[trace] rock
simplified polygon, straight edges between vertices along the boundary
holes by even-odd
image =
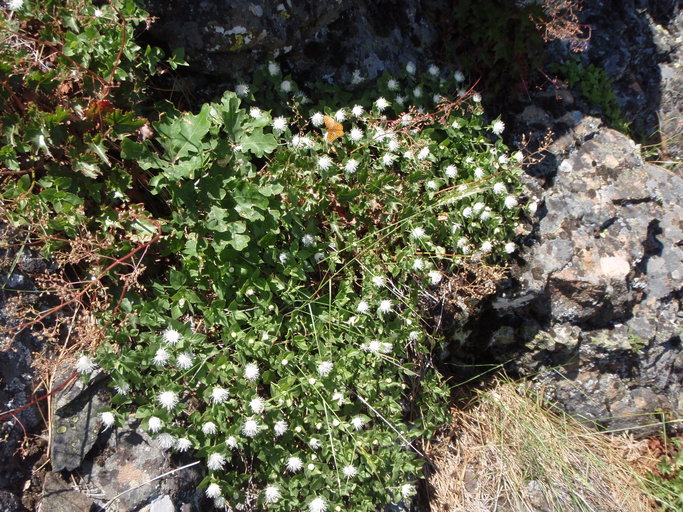
[[[28,512],[26,508],[22,504],[20,499],[15,495],[10,492],[4,490],[0,490],[0,510],[3,512]]]
[[[99,506],[95,505],[93,501],[81,492],[75,490],[65,482],[59,474],[51,472],[46,474],[43,490],[43,495],[39,507],[39,512],[73,512],[77,511],[90,512],[95,512],[100,510]]]
[[[174,503],[172,499],[169,495],[164,495],[155,499],[148,505],[139,510],[142,512],[176,512],[176,508]]]
[[[570,142],[559,140],[560,148],[550,147],[551,154],[564,155],[550,188],[545,191],[533,242],[523,255],[525,262],[513,271],[513,285],[495,299],[490,312],[481,319],[480,333],[487,338],[489,350],[499,361],[515,358],[514,369],[523,374],[537,374],[536,381],[543,386],[547,398],[569,412],[608,428],[627,428],[642,436],[659,432],[661,427],[642,428],[659,420],[654,411],[669,411],[675,418],[683,415],[683,353],[680,336],[683,331],[683,313],[681,309],[683,262],[683,179],[664,169],[644,162],[636,145],[624,135],[603,127],[587,138],[583,130],[573,129]]]
[[[101,424],[97,412],[108,404],[106,388],[102,375],[92,377],[90,382],[86,384],[79,378],[74,379],[69,385],[57,393],[53,402],[52,442],[51,449],[51,459],[53,471],[67,470],[71,471],[81,466],[82,461],[92,448],[97,438]],[[68,368],[60,372],[57,382],[62,382],[73,372],[73,368]]]
[[[93,460],[89,458],[83,465],[82,474],[88,485],[101,490],[105,497],[98,503],[103,504],[123,492],[132,489],[119,497],[107,510],[123,512],[149,506],[151,511],[176,510],[171,508],[163,509],[169,504],[164,495],[171,497],[173,507],[183,501],[198,501],[200,495],[196,489],[201,477],[197,467],[188,468],[150,483],[145,483],[175,468],[168,453],[160,449],[152,439],[143,431],[137,428],[137,422],[129,422],[127,426],[112,432],[106,443],[103,453]]]

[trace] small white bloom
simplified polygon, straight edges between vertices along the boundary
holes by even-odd
[[[298,457],[293,456],[288,458],[286,464],[286,468],[288,471],[293,473],[299,471],[303,468],[303,464],[300,458]]]
[[[159,348],[156,352],[154,357],[153,362],[156,365],[161,366],[165,365],[168,361],[170,357],[170,356],[167,350],[163,348]]]
[[[413,485],[409,484],[404,484],[401,488],[401,494],[403,498],[407,498],[411,496],[415,493],[415,489]]]
[[[184,352],[177,356],[176,363],[179,368],[183,370],[187,370],[191,368],[193,363],[193,357],[189,352]]]
[[[212,390],[211,397],[211,401],[215,404],[219,404],[224,402],[228,399],[229,395],[229,391],[221,387],[216,387]]]
[[[312,377],[308,379],[308,383],[311,385],[313,385],[317,382],[315,378]]]
[[[485,254],[490,253],[493,247],[491,242],[489,241],[484,241],[480,247],[480,251]]]
[[[412,268],[417,271],[425,269],[424,268],[424,260],[421,258],[416,258],[413,263]]]
[[[484,169],[480,167],[477,167],[474,171],[474,176],[476,179],[480,179],[484,177],[485,173]]]
[[[448,178],[454,178],[457,174],[457,169],[454,165],[450,165],[446,167],[445,172],[444,170],[445,174]]]
[[[429,66],[428,70],[429,74],[433,76],[437,76],[438,75],[440,71],[439,67],[433,64]]]
[[[324,115],[320,112],[316,112],[311,116],[311,120],[312,124],[316,127],[321,127],[324,123]]]
[[[294,135],[292,138],[291,145],[296,148],[312,148],[313,144],[312,140],[306,136]]]
[[[428,275],[431,281],[432,285],[435,285],[442,281],[443,276],[439,271],[433,270],[428,273]]]
[[[425,185],[426,188],[430,190],[437,190],[438,188],[438,184],[433,180],[429,180]]]
[[[10,0],[7,5],[8,9],[13,10],[18,10],[22,8],[23,4],[23,0]]]
[[[98,18],[102,16],[102,11],[99,9],[95,9],[93,13],[95,17],[97,17]],[[23,4],[23,0],[21,0],[22,2]]]
[[[359,430],[363,428],[365,422],[363,418],[359,416],[357,416],[353,418],[352,417],[351,424],[355,430]]]
[[[515,252],[516,250],[516,246],[513,242],[509,242],[505,244],[504,249],[506,253],[511,254]]]
[[[219,453],[213,453],[209,455],[207,463],[207,467],[211,470],[216,471],[222,469],[226,462],[224,456]]]
[[[226,507],[227,501],[224,497],[220,496],[214,499],[213,500],[213,504],[216,509],[220,510],[224,510]]]
[[[428,147],[425,147],[421,149],[417,156],[418,160],[424,160],[429,157],[430,153],[430,151]]]
[[[363,300],[359,302],[359,303],[356,310],[358,313],[365,313],[369,311],[370,308],[369,303]]]
[[[249,437],[253,437],[257,435],[260,429],[258,422],[252,419],[248,419],[242,426],[242,432],[245,436]]]
[[[336,417],[334,420],[333,418],[332,425],[335,427],[339,426],[340,422]]]
[[[390,312],[392,308],[392,301],[387,299],[380,301],[379,309],[380,313],[381,313],[385,314]]]
[[[380,352],[384,354],[386,354],[390,353],[393,349],[393,345],[392,343],[382,342],[380,348]]]
[[[281,252],[278,258],[280,263],[284,265],[288,260],[289,258],[289,254],[285,252]]]
[[[287,119],[281,116],[273,119],[273,123],[272,123],[274,131],[284,131],[287,127]]]
[[[362,139],[364,134],[362,130],[356,127],[352,128],[349,134],[351,139],[354,141],[358,142]]]
[[[493,187],[493,192],[498,195],[506,194],[507,190],[507,189],[504,183],[500,182],[496,182]]]
[[[345,477],[347,478],[351,478],[355,477],[357,473],[357,469],[352,465],[346,465],[348,466],[344,466],[342,470]]]
[[[463,82],[465,79],[465,77],[462,71],[458,70],[454,72],[454,79],[459,83]]]
[[[513,155],[513,157],[517,162],[521,164],[523,160],[523,153],[520,151],[516,151]]]
[[[250,116],[255,119],[261,117],[262,113],[262,112],[259,108],[254,106],[253,108],[252,106],[249,112]]]
[[[338,406],[340,406],[340,407],[345,403],[345,399],[342,393],[336,390],[335,390],[332,396],[332,400],[337,402]]]
[[[416,66],[414,62],[411,61],[407,63],[405,68],[407,73],[411,75],[414,75],[416,71]]]
[[[343,108],[338,110],[337,110],[334,115],[335,120],[340,123],[346,120],[346,113]]]
[[[505,128],[505,123],[501,120],[496,120],[493,124],[492,128],[492,132],[496,135],[501,135],[503,132]]]
[[[386,280],[384,276],[376,275],[378,276],[373,276],[371,282],[372,280],[373,285],[377,287],[382,287],[386,284]]]
[[[319,449],[321,446],[321,445],[320,441],[316,438],[311,438],[308,443],[311,448],[315,450]]]
[[[235,88],[235,92],[237,96],[242,98],[246,97],[249,92],[249,87],[247,84],[241,83],[242,84],[238,84]]]
[[[325,361],[318,364],[317,369],[318,374],[322,377],[325,377],[330,374],[333,368],[333,363],[329,361]]]
[[[215,435],[217,432],[217,428],[216,424],[210,421],[203,423],[201,430],[206,435]]]
[[[380,112],[384,111],[389,105],[389,103],[384,97],[380,97],[375,101],[375,105]]]
[[[404,103],[406,99],[405,96],[401,95],[396,95],[395,99],[394,100],[396,104],[403,106]]]
[[[418,227],[413,228],[411,232],[411,237],[417,240],[424,238],[426,234],[424,229],[423,228],[418,226]]]
[[[498,163],[502,165],[504,165],[508,163],[508,159],[507,155],[503,154],[498,157]]]
[[[477,202],[473,207],[473,211],[475,214],[479,214],[485,207],[485,204],[481,202]]]
[[[228,448],[233,449],[237,448],[238,445],[237,440],[234,436],[230,436],[225,440],[225,444]]]
[[[278,63],[272,61],[268,63],[268,71],[271,76],[274,76],[280,73],[280,67]]]
[[[390,153],[385,153],[382,158],[382,161],[383,165],[388,166],[392,165],[396,157],[394,154]]]
[[[325,512],[327,509],[327,505],[324,499],[319,497],[314,499],[309,503],[309,512]]]
[[[381,343],[376,340],[371,341],[371,342],[364,346],[364,350],[370,353],[375,354],[380,352],[381,350]]]
[[[475,93],[474,95],[473,93],[472,100],[476,103],[480,103],[482,99],[481,94],[479,93]]]
[[[91,358],[83,354],[76,362],[76,369],[78,373],[83,374],[89,374],[93,372],[98,366],[93,362]]]
[[[423,95],[422,88],[418,86],[413,89],[413,95],[415,98],[419,98]]]
[[[292,85],[291,81],[287,80],[283,80],[280,85],[280,90],[285,93],[289,93],[292,89]]]
[[[356,172],[359,165],[358,161],[354,159],[350,159],[345,163],[344,168],[347,173],[352,174]]]
[[[364,79],[359,69],[355,69],[353,72],[351,82],[354,85],[361,83]]]
[[[259,414],[264,411],[265,407],[265,401],[262,397],[258,396],[254,398],[248,403],[250,408],[254,414]]]
[[[255,363],[248,363],[244,369],[244,376],[248,381],[252,382],[258,379],[259,375],[260,375],[260,371],[258,367]]]
[[[413,155],[412,151],[408,150],[409,151],[404,152],[403,157],[406,159],[412,159],[413,157]]]
[[[471,207],[467,207],[463,209],[462,214],[464,218],[470,218],[472,215],[472,209]]]
[[[267,486],[264,491],[264,499],[266,503],[277,503],[281,497],[281,494],[279,488],[275,486]]]
[[[162,407],[169,411],[178,404],[178,397],[176,393],[171,391],[165,391],[160,393],[157,399],[161,407]]]
[[[310,462],[307,466],[307,468],[309,471],[313,471],[315,469],[315,465],[311,463]]]
[[[205,494],[208,498],[212,499],[219,498],[221,495],[221,490],[218,484],[212,483],[205,489]]]
[[[419,331],[411,331],[408,336],[409,340],[413,341],[417,341],[419,337]]]
[[[188,439],[183,437],[176,440],[176,442],[175,447],[178,452],[184,452],[188,450],[192,447],[192,442]]]
[[[315,238],[312,234],[308,234],[308,233],[303,235],[301,240],[303,245],[306,247],[309,247],[314,244],[315,240]]]
[[[356,104],[352,109],[352,114],[356,117],[360,117],[362,116],[364,112],[364,108],[360,105]]]
[[[130,391],[130,385],[126,382],[122,382],[118,384],[114,386],[114,388],[117,393],[121,395],[127,395]]]
[[[529,211],[532,215],[535,214],[538,208],[538,201],[532,201],[528,206]]]
[[[395,151],[399,150],[400,146],[399,142],[395,139],[391,139],[388,144],[388,146],[387,146],[389,151]]]
[[[398,82],[394,79],[389,79],[387,83],[387,87],[388,89],[393,91],[397,90],[399,86]]]
[[[155,416],[153,416],[149,418],[148,425],[148,430],[152,433],[157,433],[162,427],[162,423],[161,419]]]
[[[505,208],[510,209],[514,208],[518,205],[518,201],[516,197],[512,195],[508,195],[505,199],[504,203],[505,207]]]
[[[175,445],[176,441],[175,437],[168,433],[161,433],[156,439],[156,444],[163,450],[167,450],[171,448]]]
[[[100,418],[106,430],[115,424],[115,416],[112,412],[108,411],[106,411],[100,414]]]
[[[277,437],[281,436],[287,431],[288,427],[287,423],[282,420],[278,420],[275,424],[273,428],[274,432]]]
[[[487,208],[482,211],[480,215],[480,219],[484,221],[489,220],[491,217],[492,219],[492,214],[491,209],[487,207]]]
[[[458,120],[454,120],[451,126],[453,129],[457,129],[460,128],[460,124]]]

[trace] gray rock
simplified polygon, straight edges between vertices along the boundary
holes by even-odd
[[[92,380],[86,384],[79,378],[57,393],[53,402],[52,442],[51,449],[51,459],[53,471],[67,470],[71,471],[81,466],[82,461],[92,448],[97,438],[101,425],[98,415],[98,411],[108,405],[106,387],[101,376],[93,376]],[[74,369],[70,368],[60,372],[62,379],[66,379]]]
[[[58,473],[50,472],[45,475],[42,497],[39,507],[39,512],[95,512],[100,510],[100,507],[96,505],[92,500],[82,493],[74,489],[65,482]]]
[[[0,509],[4,512],[27,512],[27,510],[22,504],[20,499],[15,495],[10,492],[4,490],[0,490]]]
[[[169,495],[164,495],[154,499],[150,504],[142,508],[139,512],[176,512],[176,507],[172,499]]]
[[[602,426],[617,429],[634,429],[636,436],[656,433],[661,427],[643,427],[661,419],[654,411],[670,411],[675,418],[683,415],[683,353],[680,336],[683,331],[683,316],[681,309],[683,262],[683,179],[662,168],[644,163],[637,146],[623,134],[604,128],[585,138],[585,130],[575,129],[550,152],[563,156],[551,187],[544,195],[544,208],[540,209],[533,243],[524,254],[525,263],[513,272],[519,288],[498,297],[486,322],[496,328],[488,331],[489,349],[502,361],[515,357],[514,369],[523,374],[534,374],[546,397],[571,413]]]

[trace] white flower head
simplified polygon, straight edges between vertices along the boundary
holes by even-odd
[[[481,202],[477,202],[473,207],[473,211],[475,214],[479,214],[485,208],[485,204]]]
[[[115,424],[115,416],[112,412],[108,411],[107,411],[100,413],[100,418],[106,430]]]
[[[493,187],[493,192],[498,195],[501,195],[506,193],[507,192],[507,188],[504,183],[500,182],[496,182]]]
[[[259,414],[265,410],[265,401],[262,397],[258,396],[254,398],[248,403],[250,408],[254,414]]]
[[[308,443],[311,448],[315,450],[319,449],[321,446],[321,445],[320,441],[316,438],[311,438]]]
[[[407,498],[411,496],[415,493],[415,488],[413,485],[409,484],[404,484],[401,488],[401,494],[403,498]]]
[[[457,168],[453,165],[448,165],[445,170],[445,174],[448,178],[452,178],[456,177],[457,173]]]
[[[485,173],[484,169],[480,167],[477,167],[474,171],[474,176],[476,179],[480,179],[484,177]]]
[[[316,112],[311,116],[311,120],[312,124],[316,127],[321,127],[324,123],[324,115],[320,112]]]
[[[394,99],[395,103],[402,106],[404,103],[406,98],[402,95],[396,95],[396,96]]]
[[[485,254],[490,253],[493,247],[491,242],[489,241],[485,241],[481,244],[480,249],[480,251]]]
[[[318,167],[325,171],[329,169],[332,164],[332,159],[327,155],[321,155],[323,156],[319,157],[317,163]]]
[[[21,9],[23,6],[23,0],[9,0],[7,6],[9,10],[13,10],[13,11]]]
[[[161,419],[155,416],[153,416],[149,418],[148,425],[148,430],[152,433],[156,433],[161,429],[163,424]]]
[[[515,252],[516,251],[516,247],[515,243],[511,242],[509,242],[505,244],[504,249],[506,253],[511,254]]]
[[[233,449],[237,448],[238,445],[237,440],[234,436],[230,436],[225,440],[225,444],[228,448]]]
[[[205,494],[208,498],[212,499],[219,498],[221,495],[221,490],[218,484],[214,483],[212,483],[205,489]]]
[[[496,135],[501,135],[503,132],[505,128],[505,123],[501,120],[496,120],[493,124],[492,128],[492,132]]]
[[[472,95],[472,100],[476,103],[480,103],[482,100],[481,94],[480,93],[476,93]]]
[[[292,85],[291,81],[287,80],[283,80],[280,85],[280,90],[285,93],[290,93],[292,90]]]
[[[215,435],[217,432],[217,427],[215,423],[210,421],[203,423],[201,430],[206,435]]]
[[[507,155],[503,154],[501,154],[498,158],[498,162],[500,165],[504,165],[508,163],[509,159]]]
[[[248,381],[253,382],[257,380],[260,374],[260,371],[258,367],[255,363],[248,363],[244,369],[244,376]]]
[[[335,120],[340,123],[346,120],[346,114],[345,110],[342,108],[338,110],[337,110],[334,115]]]
[[[280,73],[280,68],[279,64],[273,61],[272,61],[268,63],[268,71],[271,76],[274,76]]]
[[[358,430],[362,429],[365,424],[365,423],[364,419],[360,416],[354,416],[356,417],[352,418],[351,423],[352,427],[356,430]]]
[[[262,113],[261,109],[255,106],[250,108],[249,114],[252,118],[256,119],[260,117],[261,117]]]
[[[359,313],[365,313],[369,311],[370,307],[367,301],[361,300],[357,306],[356,311]]]
[[[156,442],[157,446],[163,450],[167,450],[172,448],[176,444],[176,440],[174,436],[168,433],[162,433],[156,438]]]
[[[308,507],[310,512],[325,512],[327,509],[327,503],[323,498],[317,497],[310,502]]]
[[[375,101],[375,105],[380,112],[384,111],[389,105],[389,103],[384,97],[380,97]]]
[[[247,84],[241,83],[235,86],[235,94],[236,92],[237,96],[243,98],[247,96],[249,92],[249,87]]]
[[[393,163],[396,157],[394,154],[390,153],[385,153],[382,158],[382,162],[384,166],[391,166]]]
[[[357,117],[361,117],[363,115],[364,111],[364,110],[363,106],[357,104],[352,108],[352,112],[353,116]]]
[[[119,394],[122,395],[127,395],[130,391],[130,385],[126,382],[120,382],[114,386],[115,391]]]
[[[82,355],[76,362],[76,371],[81,374],[89,374],[93,372],[98,366],[93,362],[91,358],[86,355]]]
[[[352,465],[347,465],[343,467],[342,471],[344,475],[347,479],[355,477],[357,474],[357,469]]]
[[[221,387],[216,387],[212,390],[211,397],[211,401],[215,404],[219,404],[225,402],[229,397],[229,391]]]
[[[156,352],[152,362],[156,365],[161,366],[165,365],[169,361],[170,355],[167,350],[163,348],[159,348]]]
[[[223,455],[219,453],[213,453],[208,456],[207,466],[209,470],[217,471],[223,468],[225,464],[225,459]]]
[[[174,345],[178,344],[182,337],[180,333],[176,330],[172,328],[167,328],[163,333],[163,341],[170,345]]]
[[[312,148],[313,144],[312,140],[306,136],[294,135],[292,138],[291,145],[296,148]]]
[[[505,208],[510,209],[514,208],[518,205],[518,201],[516,197],[512,195],[508,195],[505,199],[504,203],[505,207]]]
[[[378,340],[374,340],[372,341],[366,345],[364,345],[363,349],[368,352],[374,354],[379,353],[381,350],[381,344]]]
[[[288,458],[286,464],[286,468],[289,472],[293,473],[299,471],[303,468],[303,463],[301,459],[298,457],[294,456]]]
[[[400,145],[398,141],[394,138],[390,139],[388,144],[387,147],[389,151],[397,151],[400,149]]]
[[[423,94],[422,89],[420,86],[418,86],[413,89],[413,96],[416,98],[420,98],[422,95]]]
[[[193,355],[187,352],[184,352],[177,356],[176,361],[177,366],[181,369],[186,370],[191,369],[193,362]]]
[[[435,285],[442,281],[443,276],[440,271],[433,270],[428,273],[428,275],[433,285]]]
[[[277,503],[281,497],[281,492],[277,486],[267,486],[264,491],[264,501],[269,504],[273,503]]]
[[[349,135],[352,140],[356,142],[360,141],[363,137],[364,133],[363,132],[360,128],[355,127],[350,130]]]
[[[176,440],[176,444],[175,447],[178,452],[184,452],[188,450],[192,447],[192,442],[188,439],[183,437]]]
[[[357,170],[359,165],[358,161],[354,159],[350,159],[345,163],[344,168],[345,171],[350,174],[354,174]]]
[[[274,130],[280,132],[284,131],[287,127],[287,122],[286,118],[285,118],[281,116],[275,118],[274,117],[272,125]]]
[[[343,393],[339,392],[340,391],[335,390],[332,396],[332,401],[336,401],[337,403],[340,407],[345,403],[345,399]]]
[[[387,88],[392,91],[393,91],[397,90],[399,86],[398,82],[394,79],[392,78],[387,81]]]
[[[242,429],[242,433],[247,437],[253,437],[257,435],[260,430],[260,426],[256,420],[250,418],[243,423]]]
[[[424,229],[423,228],[418,226],[418,227],[413,228],[411,232],[411,237],[416,240],[419,240],[425,237],[426,233]]]
[[[409,61],[406,65],[405,69],[408,74],[413,75],[416,73],[416,66],[414,62],[413,61]]]
[[[289,258],[289,254],[286,252],[282,252],[278,257],[279,262],[284,265],[288,260]]]
[[[435,76],[439,75],[440,71],[439,67],[433,64],[429,66],[428,71],[428,72],[431,76]]]
[[[412,266],[413,270],[420,271],[418,270],[423,270],[425,266],[424,260],[421,258],[416,258],[414,261]]]
[[[373,276],[371,282],[372,280],[373,285],[379,288],[385,286],[386,282],[386,278],[385,277],[380,275],[375,275],[377,276]]]
[[[426,182],[425,187],[430,190],[436,190],[438,189],[438,185],[436,181],[432,180],[430,180]]]
[[[390,312],[392,308],[392,301],[388,299],[385,299],[380,302],[379,308],[379,312],[383,314],[386,314]]]
[[[165,391],[160,393],[157,399],[160,406],[169,411],[175,407],[179,401],[178,397],[176,393],[171,391]]]
[[[315,239],[314,235],[308,233],[303,235],[301,239],[302,243],[305,247],[309,247],[313,245],[315,243]]]
[[[465,77],[462,71],[458,70],[454,72],[454,79],[457,81],[455,82],[462,83],[465,79]]]
[[[516,151],[513,155],[513,157],[517,163],[521,164],[523,160],[524,157],[522,151]]]
[[[284,435],[288,428],[288,424],[284,421],[280,420],[275,423],[273,429],[276,436],[277,437]]]
[[[319,363],[317,367],[317,371],[318,373],[321,377],[325,377],[330,374],[333,368],[333,363],[329,361],[324,361],[320,363]]]
[[[458,120],[456,118],[451,125],[451,126],[453,129],[457,129],[460,128],[460,124]]]
[[[471,207],[467,207],[463,209],[462,214],[464,218],[470,218],[472,215],[472,209]]]

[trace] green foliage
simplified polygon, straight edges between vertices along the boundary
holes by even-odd
[[[665,455],[659,463],[657,474],[652,473],[648,475],[649,489],[654,496],[658,500],[661,512],[675,512],[683,510],[683,451],[680,439],[673,439],[672,443],[675,451],[675,455],[671,457]]]
[[[625,133],[629,132],[629,123],[624,119],[623,114],[615,96],[612,81],[604,70],[592,64],[584,65],[580,57],[575,55],[560,64],[550,66],[550,71],[559,75],[562,79],[566,80],[571,88],[578,90],[585,99],[592,105],[599,108],[606,122],[614,128]]]
[[[273,63],[215,101],[190,114],[163,102],[147,113],[140,108],[148,99],[142,77],[163,62],[159,50],[138,48],[132,37],[134,23],[145,15],[123,0],[115,11],[74,3],[68,23],[52,24],[54,16],[68,16],[52,1],[34,9],[41,39],[61,41],[67,50],[53,54],[57,66],[33,72],[21,51],[4,57],[2,100],[10,113],[3,114],[3,161],[17,172],[1,189],[13,223],[40,233],[53,251],[74,249],[76,239],[100,240],[97,253],[108,263],[153,241],[153,251],[140,251],[154,271],[124,280],[116,267],[104,274],[115,302],[99,319],[110,328],[95,360],[113,379],[115,419],[120,424],[131,410],[165,450],[188,451],[206,462],[208,473],[201,486],[217,506],[247,504],[278,510],[366,510],[410,496],[421,468],[420,445],[445,419],[447,390],[430,357],[435,346],[418,309],[423,293],[437,293],[464,259],[482,265],[501,262],[515,249],[521,153],[510,155],[500,138],[503,122],[486,123],[478,98],[443,101],[459,84],[433,65],[424,76],[413,69],[399,77],[385,76],[355,96],[327,86],[313,85],[305,92]],[[326,114],[341,123],[345,134],[330,143],[325,139]],[[9,21],[19,34],[34,12],[21,12]],[[182,65],[182,52],[175,52],[166,66]],[[83,273],[99,277],[102,268],[93,263]],[[84,374],[92,369],[87,359],[78,363]],[[162,236],[152,238],[158,223]]]

